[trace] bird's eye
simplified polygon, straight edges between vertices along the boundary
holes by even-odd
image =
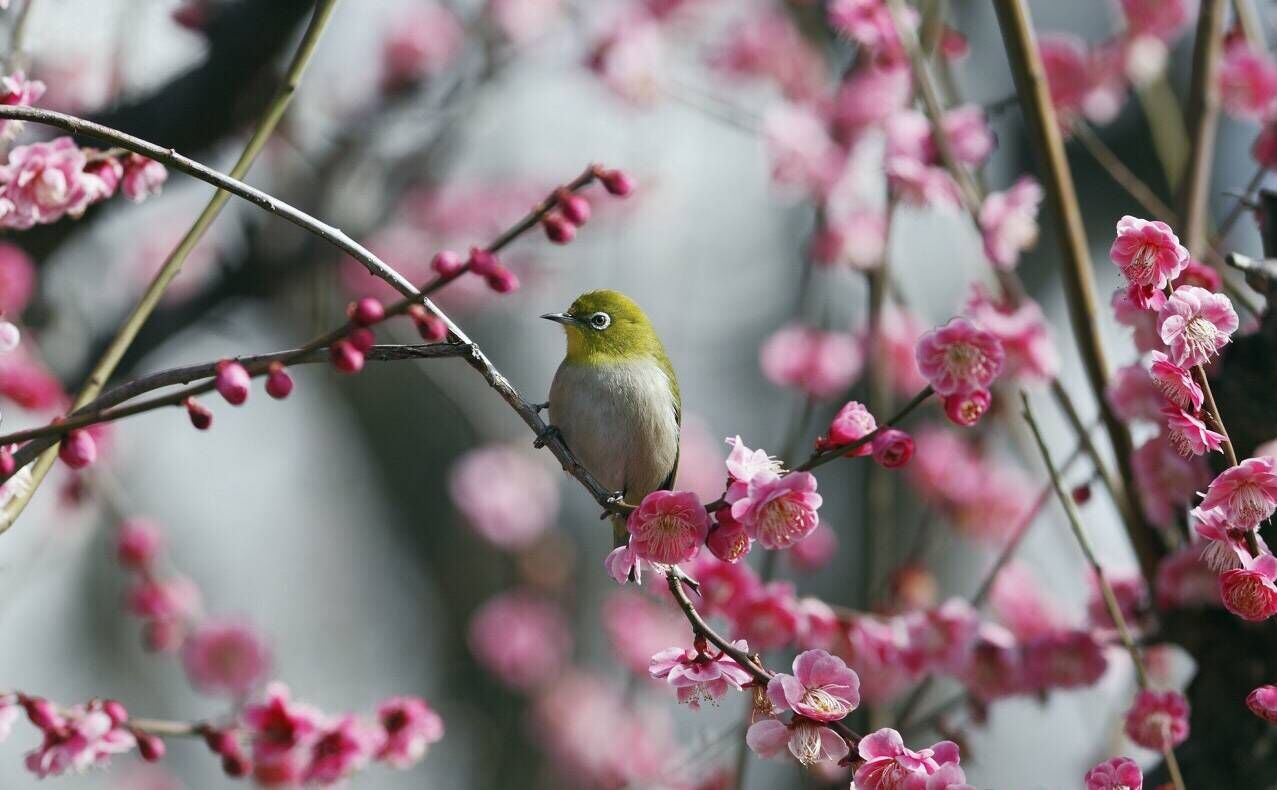
[[[592,327],[598,330],[604,330],[611,324],[611,318],[606,312],[597,312],[589,317],[589,322]]]

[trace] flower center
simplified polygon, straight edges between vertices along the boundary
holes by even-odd
[[[1153,284],[1152,277],[1155,268],[1157,253],[1157,249],[1154,245],[1143,244],[1138,249],[1127,266],[1125,272],[1128,279],[1138,284]]]
[[[807,689],[803,697],[804,704],[811,708],[827,714],[845,715],[849,710],[843,701],[821,688]]]
[[[795,754],[796,759],[803,765],[811,765],[819,761],[822,756],[822,746],[819,728],[810,721],[803,720],[796,723],[791,740],[791,747]]]
[[[650,555],[658,561],[669,562],[673,560],[667,558],[680,558],[686,546],[688,534],[684,520],[668,515],[663,515],[648,521],[643,539],[648,543]]]
[[[814,526],[814,516],[811,511],[788,498],[782,497],[767,503],[759,512],[756,523],[760,539],[766,536],[764,543],[781,548],[788,547],[811,531]]]
[[[1177,427],[1170,430],[1168,436],[1168,441],[1178,454],[1186,458],[1197,454],[1197,450],[1195,445],[1189,436],[1181,429]]]
[[[1252,529],[1272,514],[1272,503],[1269,497],[1257,486],[1251,483],[1244,483],[1234,491],[1229,500],[1230,508],[1236,516],[1237,526]]]
[[[947,347],[944,353],[943,365],[948,373],[952,376],[959,379],[969,379],[983,371],[986,365],[986,358],[982,351],[970,343],[958,342]]]
[[[1183,335],[1185,343],[1196,357],[1208,358],[1216,352],[1216,342],[1219,335],[1218,330],[1213,323],[1201,317],[1194,317],[1185,324],[1183,331]]]

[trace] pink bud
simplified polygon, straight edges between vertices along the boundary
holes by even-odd
[[[166,747],[164,741],[160,738],[152,734],[134,730],[134,734],[136,738],[141,758],[148,762],[156,762],[163,758],[166,752]]]
[[[0,476],[7,478],[13,475],[17,468],[16,460],[8,448],[4,448],[0,450]]]
[[[347,316],[356,324],[366,327],[382,321],[385,317],[385,309],[381,302],[371,297],[365,297],[348,306]]]
[[[129,717],[127,710],[123,704],[116,700],[106,700],[102,705],[102,711],[108,715],[115,726],[120,726],[127,722]]]
[[[338,340],[329,347],[330,359],[334,367],[340,372],[353,374],[359,372],[365,363],[364,355],[349,340]]]
[[[188,397],[184,402],[191,422],[194,427],[199,430],[206,430],[211,427],[213,420],[213,413],[197,401],[192,397]]]
[[[117,559],[122,566],[129,569],[138,570],[144,568],[152,562],[162,543],[162,535],[157,526],[151,522],[140,518],[129,518],[121,522],[117,539]]]
[[[251,379],[246,369],[238,362],[230,360],[221,360],[217,365],[214,383],[216,389],[228,403],[234,406],[242,405],[249,395]]]
[[[270,366],[266,384],[266,391],[269,396],[275,399],[280,400],[287,398],[293,389],[294,381],[281,362],[275,361]]]
[[[1089,485],[1084,483],[1077,486],[1072,490],[1071,495],[1074,502],[1079,505],[1087,503],[1091,497],[1091,489]]]
[[[60,722],[60,718],[54,706],[46,699],[35,697],[22,698],[21,702],[31,723],[40,730],[45,731],[58,728]]]
[[[955,393],[944,397],[944,409],[946,415],[953,423],[966,427],[975,425],[991,405],[991,395],[988,390],[981,389],[965,394]]]
[[[432,268],[439,276],[448,278],[454,277],[462,271],[464,263],[460,256],[455,252],[448,250],[444,250],[436,254],[432,259],[431,264]]]
[[[85,430],[71,430],[62,440],[59,450],[59,458],[69,467],[76,470],[85,468],[94,463],[97,457],[96,445],[92,436]]]
[[[349,342],[362,354],[366,354],[376,343],[376,337],[372,330],[365,327],[361,327],[352,331],[348,337]]]
[[[601,170],[596,174],[609,194],[619,197],[627,197],[633,192],[634,182],[627,174],[620,170]]]
[[[487,277],[502,267],[496,255],[484,249],[475,247],[471,249],[470,256],[468,263],[471,271],[480,276]]]
[[[511,270],[498,266],[498,268],[487,276],[486,280],[490,288],[499,293],[509,293],[518,289],[520,285],[518,278]]]
[[[567,244],[574,240],[576,233],[576,227],[560,215],[551,213],[542,219],[542,224],[548,239],[552,242],[558,244]]]
[[[146,623],[143,628],[143,641],[146,648],[152,652],[167,653],[173,652],[180,648],[185,638],[185,630],[181,622],[175,619],[167,620],[152,620]]]
[[[728,510],[724,509],[717,512],[717,523],[709,533],[706,544],[713,555],[724,562],[733,563],[748,555],[753,542],[745,532],[743,525],[733,518]]]
[[[243,755],[237,754],[229,754],[223,756],[222,765],[224,772],[229,776],[235,778],[240,778],[244,776],[249,772],[250,766],[247,760]]]
[[[591,206],[588,200],[582,196],[563,189],[558,195],[558,207],[563,217],[571,224],[577,226],[584,225],[591,217]]]
[[[427,342],[441,342],[447,337],[447,328],[441,319],[427,310],[421,305],[413,305],[408,312],[414,323],[420,336]]]
[[[895,468],[903,465],[910,460],[914,452],[914,441],[907,433],[893,428],[887,428],[879,432],[872,443],[874,460],[886,468]]]
[[[203,731],[205,743],[212,752],[219,755],[232,754],[238,752],[238,744],[231,730],[210,729]]]

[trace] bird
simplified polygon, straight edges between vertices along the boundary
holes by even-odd
[[[548,313],[540,317],[561,324],[566,334],[566,355],[556,371],[549,393],[549,426],[590,473],[622,502],[636,504],[653,491],[672,488],[678,468],[682,409],[681,397],[676,374],[663,345],[645,312],[631,299],[618,291],[603,289],[581,294],[564,313]],[[624,546],[628,538],[624,517],[612,516],[614,546]]]

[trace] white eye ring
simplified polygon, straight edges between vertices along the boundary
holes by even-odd
[[[606,312],[596,312],[589,317],[589,322],[592,327],[598,330],[603,330],[609,327],[611,323],[611,318]]]

